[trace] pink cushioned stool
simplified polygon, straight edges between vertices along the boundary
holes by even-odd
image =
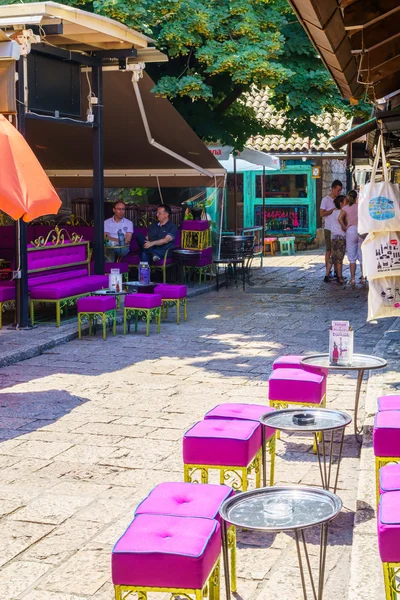
[[[376,488],[377,496],[379,499],[379,474],[380,468],[389,463],[400,463],[400,411],[388,411],[378,412],[375,416],[373,435],[373,445],[375,458],[376,472]]]
[[[383,411],[400,410],[400,395],[386,395],[378,398],[377,402],[378,406],[378,411]]]
[[[268,393],[269,405],[277,409],[282,409],[287,408],[291,405],[305,407],[309,406],[315,408],[326,406],[326,378],[323,374],[312,373],[299,368],[276,368],[269,377],[269,388]],[[316,444],[314,440],[314,453],[316,453]],[[277,438],[281,437],[278,430]]]
[[[379,476],[379,490],[381,494],[392,491],[400,491],[400,464],[387,464],[380,469]]]
[[[92,326],[95,334],[98,319],[101,322],[103,331],[103,339],[106,340],[106,326],[108,321],[112,327],[114,337],[116,334],[116,298],[112,296],[89,296],[81,298],[77,299],[78,323],[78,338],[82,340],[82,322],[87,320],[89,324],[89,335],[92,335]]]
[[[206,413],[204,419],[231,419],[248,420],[258,422],[263,415],[276,409],[271,407],[254,404],[238,403],[224,403],[218,405]],[[266,454],[269,453],[271,457],[270,478],[270,486],[274,485],[275,452],[276,446],[276,430],[267,426],[262,426],[263,440],[263,486],[266,487]]]
[[[262,463],[262,453],[261,448],[262,442],[261,425],[253,421],[239,420],[208,419],[197,423],[184,434],[183,442],[184,482],[192,482],[193,474],[199,470],[201,480],[196,483],[208,483],[208,470],[218,470],[220,474],[220,484],[226,483],[232,473],[236,479],[231,485],[236,490],[246,491],[248,486],[248,474],[254,469],[256,476],[256,488],[260,487],[260,479]]]
[[[142,502],[136,508],[135,514],[160,514],[185,517],[196,517],[220,520],[219,509],[224,500],[235,493],[229,486],[208,484],[184,483],[173,482],[171,483],[162,483],[156,486]],[[236,592],[236,529],[232,524],[228,529],[227,534],[228,544],[231,554],[231,591]]]
[[[171,596],[195,594],[196,600],[203,599],[206,586],[210,586],[211,597],[219,594],[219,578],[221,542],[220,524],[214,519],[141,514],[135,517],[128,528],[115,545],[112,552],[112,578],[115,588],[115,600],[122,600],[128,593],[136,593],[143,598],[147,592],[168,592]]]
[[[187,320],[187,304],[186,300],[187,292],[187,287],[184,285],[160,284],[155,287],[154,293],[160,295],[162,299],[162,318],[168,317],[168,307],[175,305],[176,309],[176,320],[177,324],[180,324],[180,308],[183,307],[184,322]]]
[[[135,324],[135,333],[138,329],[138,322],[139,318],[146,321],[146,336],[149,336],[150,323],[154,317],[157,325],[157,333],[160,333],[161,315],[161,308],[162,300],[160,294],[148,294],[138,293],[136,294],[130,294],[125,297],[124,310],[124,335],[130,330],[130,325],[132,318],[134,318]]]
[[[392,491],[382,495],[378,509],[377,524],[378,542],[380,557],[383,564],[384,578],[386,597],[387,600],[395,600],[398,596],[398,583],[395,578],[399,576],[400,564],[400,491]]]
[[[321,367],[317,367],[309,365],[302,365],[301,361],[306,357],[302,355],[283,355],[275,360],[273,364],[273,370],[280,368],[299,368],[312,373],[323,374],[326,378],[328,375],[328,369]]]

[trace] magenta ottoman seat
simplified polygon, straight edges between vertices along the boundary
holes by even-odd
[[[69,279],[57,282],[37,285],[33,284],[30,290],[30,299],[47,300],[58,300],[69,297],[92,292],[104,288],[108,288],[108,276],[102,275],[90,275],[92,276],[78,277],[75,279]]]
[[[166,299],[177,299],[186,298],[187,294],[187,285],[159,284],[155,287],[154,292],[155,294],[159,294],[163,300]]]
[[[116,309],[116,297],[98,296],[91,296],[78,299],[77,304],[77,308],[78,312],[104,312]]]
[[[204,419],[231,419],[246,420],[258,422],[262,416],[268,412],[276,410],[272,407],[254,404],[238,403],[224,403],[216,406],[205,414]],[[275,429],[265,426],[266,439],[268,439],[275,433]]]
[[[191,464],[226,465],[247,466],[261,447],[261,424],[251,421],[237,420],[208,419],[197,423],[184,434],[183,443],[183,455],[184,463]]]
[[[220,524],[213,519],[140,514],[136,516],[114,547],[112,554],[112,580],[115,585],[164,588],[201,589],[219,556],[221,548]]]
[[[160,514],[184,517],[199,517],[220,520],[219,509],[223,501],[234,493],[233,489],[227,486],[208,484],[185,483],[173,482],[171,483],[162,483],[156,486],[142,502],[136,508],[135,514]]]
[[[376,457],[400,457],[400,411],[385,411],[383,412],[378,412],[375,416],[373,435],[373,441],[374,453]]]
[[[130,294],[125,297],[125,302],[124,304],[125,308],[138,308],[149,309],[161,307],[162,300],[160,294],[146,294],[139,293],[135,294]]]
[[[378,527],[378,543],[381,560],[385,563],[400,563],[400,491],[394,491],[383,494],[381,497],[378,513],[377,523]]]
[[[305,371],[301,369],[289,368],[280,368],[274,370],[269,379],[269,400],[277,402],[303,403],[319,405],[324,398],[326,391],[326,378],[322,375]]]
[[[385,411],[400,410],[400,395],[386,395],[378,398],[377,402],[378,406],[378,411]]]
[[[276,359],[273,364],[273,369],[284,368],[299,368],[303,369],[308,372],[322,374],[326,377],[328,376],[328,368],[309,366],[311,365],[302,365],[301,361],[306,357],[301,355],[285,355]]]
[[[400,464],[387,464],[380,469],[379,476],[379,490],[380,494],[393,491],[400,491]]]

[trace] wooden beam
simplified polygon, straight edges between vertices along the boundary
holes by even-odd
[[[369,72],[368,82],[375,83],[395,74],[396,72],[400,72],[400,55],[392,59],[374,69]]]
[[[399,0],[379,0],[379,3],[375,0],[358,0],[358,1],[345,9],[343,18],[345,29],[350,30],[365,28],[370,26],[380,21],[390,15],[394,15],[400,8]]]
[[[391,76],[384,79],[374,86],[374,90],[375,96],[378,99],[390,94],[396,90],[400,89],[400,71]]]
[[[400,35],[398,37],[377,48],[370,51],[365,58],[363,62],[365,61],[363,68],[369,67],[370,71],[376,68],[399,55],[400,53]]]
[[[388,17],[361,31],[348,31],[352,48],[352,51],[358,51],[367,50],[385,42],[389,38],[391,38],[399,34],[399,19],[391,17]]]

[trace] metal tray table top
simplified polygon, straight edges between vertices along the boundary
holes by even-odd
[[[382,358],[374,356],[358,354],[354,354],[351,365],[343,365],[331,364],[329,358],[329,354],[314,354],[316,355],[306,356],[301,360],[301,364],[322,367],[334,370],[369,370],[383,368],[387,366],[387,361]]]
[[[339,497],[329,491],[317,488],[293,486],[262,488],[239,494],[224,501],[220,508],[220,515],[227,522],[239,527],[244,527],[250,530],[277,532],[289,530],[300,530],[327,522],[336,517],[342,507],[342,502]]]
[[[350,416],[346,412],[322,408],[304,408],[300,407],[280,410],[267,413],[260,418],[260,422],[264,425],[280,430],[287,431],[308,431],[312,432],[317,431],[340,429],[350,424],[352,420]],[[313,423],[301,424],[293,422],[293,416],[301,414],[312,415],[314,419]]]

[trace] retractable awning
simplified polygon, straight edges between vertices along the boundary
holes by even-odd
[[[210,177],[151,145],[148,140],[131,80],[132,73],[117,71],[106,71],[103,75],[104,133],[104,149],[105,187],[192,187],[221,185],[225,176],[225,170],[167,99],[156,97],[151,91],[155,84],[145,72],[139,83],[139,88],[152,137],[158,143],[210,173]],[[69,126],[46,120],[27,118],[27,139],[55,187],[92,187],[92,128],[74,128],[68,120]],[[86,108],[88,91],[85,73],[82,77],[82,107]]]

